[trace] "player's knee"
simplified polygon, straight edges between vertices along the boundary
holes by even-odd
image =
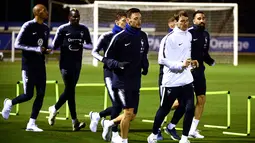
[[[65,91],[65,94],[69,95],[67,96],[73,95],[75,91],[74,88],[68,87],[70,88],[66,87],[64,93]]]
[[[121,113],[122,109],[122,107],[120,106],[113,106],[112,111],[114,114],[119,115]]]
[[[193,112],[194,114],[195,108],[194,104],[187,104],[186,108],[186,112],[192,113]]]
[[[134,115],[132,116],[131,121],[132,121],[136,118],[136,114],[132,114]]]
[[[26,93],[26,96],[27,100],[31,100],[33,98],[33,94],[31,93]]]
[[[178,100],[176,100],[172,106],[171,109],[174,110],[178,108],[179,104]]]
[[[160,110],[164,111],[165,112],[170,112],[172,106],[169,104],[165,105],[167,104],[160,106]]]
[[[125,109],[124,112],[124,118],[131,120],[133,117],[134,113],[133,112],[133,108],[128,108],[130,109]]]
[[[36,99],[42,102],[43,102],[44,98],[44,94],[40,94],[39,96],[38,93]]]
[[[158,110],[160,110],[157,112],[161,112],[163,116],[165,116],[170,112],[171,108],[172,107],[166,106],[168,107],[163,106],[160,106]]]
[[[43,99],[45,95],[45,92],[41,91],[43,92],[38,92],[37,94],[37,98]]]
[[[206,96],[204,95],[199,95],[201,96],[197,96],[197,105],[200,106],[204,106],[204,105],[206,101]]]
[[[123,108],[119,107],[114,109],[116,112],[116,113],[120,114],[122,110],[122,109]]]

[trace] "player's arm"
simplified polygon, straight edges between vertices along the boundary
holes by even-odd
[[[145,41],[144,45],[145,44],[143,56],[142,63],[142,73],[143,75],[147,75],[148,73],[149,63],[147,55],[149,50],[148,38],[146,34],[145,33],[145,38],[143,39],[145,39],[144,43]]]
[[[163,65],[167,67],[171,70],[176,71],[176,70],[180,71],[189,66],[190,65],[190,61],[189,60],[181,61],[171,61],[165,57],[167,56],[166,53],[167,47],[165,46],[174,46],[176,45],[172,44],[170,40],[169,41],[167,36],[165,37],[161,40],[158,56],[158,63],[161,65]],[[168,45],[167,43],[168,41]]]
[[[189,30],[188,34],[189,32],[188,40],[191,44],[187,53],[186,54],[188,55],[185,56],[188,61],[189,63],[190,61],[191,67],[192,69],[200,67],[199,66],[199,62],[197,60],[191,59],[191,55],[192,41],[192,35]]]
[[[125,66],[129,64],[129,62],[120,62],[114,59],[116,59],[116,54],[118,54],[118,47],[121,46],[117,44],[121,42],[116,38],[117,36],[116,34],[112,39],[105,54],[105,56],[102,60],[104,64],[106,64],[108,68],[112,69],[116,69],[121,68],[119,69],[124,69]]]
[[[211,58],[211,55],[210,57],[208,50],[209,52],[210,40],[210,36],[208,33],[208,40],[206,45],[206,49],[205,47],[203,52],[204,54],[203,53],[204,61],[204,62],[211,66],[215,64],[215,60]]]
[[[84,50],[85,49],[89,49],[89,50],[93,49],[92,41],[91,40],[90,33],[87,27],[85,27],[84,34],[85,34],[84,39],[85,37],[84,41],[85,41],[83,45]]]
[[[24,44],[26,40],[27,37],[28,39],[29,31],[29,23],[24,23],[21,28],[15,41],[14,46],[17,49],[25,50],[25,51],[40,52],[38,53],[42,52],[42,50],[40,46],[29,46],[25,44]]]
[[[52,51],[51,47],[50,49],[48,45],[48,40],[50,32],[49,28],[47,26],[47,30],[46,41],[44,43],[44,47],[42,48],[46,48],[42,50],[45,51],[42,53],[46,54],[50,54]]]
[[[58,28],[55,35],[53,40],[52,43],[52,49],[55,50],[60,47],[63,43],[64,36],[63,27],[61,26],[59,27]]]
[[[105,39],[106,41],[105,36],[103,33],[99,38],[98,41],[97,46],[93,48],[91,53],[93,57],[102,62],[102,61],[104,57],[99,54],[99,52],[102,48],[103,50],[103,47],[107,46],[105,43]]]

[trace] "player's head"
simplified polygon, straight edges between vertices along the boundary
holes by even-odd
[[[169,28],[174,29],[176,22],[175,18],[173,17],[172,17],[168,19],[168,24]]]
[[[126,24],[126,20],[127,16],[125,12],[118,12],[116,15],[115,21],[116,25],[117,25],[122,28],[124,28]]]
[[[204,12],[200,11],[195,11],[193,14],[193,24],[195,24],[196,25],[204,28],[206,23],[205,15]]]
[[[33,12],[34,16],[42,20],[46,20],[48,17],[48,13],[47,9],[44,5],[40,4],[38,4],[33,7]]]
[[[126,15],[127,13],[127,18],[126,20],[128,24],[132,27],[137,28],[141,28],[141,18],[142,18],[140,10],[137,8],[132,8],[128,10],[127,9]]]
[[[69,14],[68,18],[71,25],[78,25],[80,20],[80,14],[78,10],[74,8],[71,8]]]
[[[186,31],[187,30],[189,25],[189,21],[187,12],[183,11],[179,11],[178,13],[174,15],[174,17],[176,21],[176,26],[180,29],[184,31]]]

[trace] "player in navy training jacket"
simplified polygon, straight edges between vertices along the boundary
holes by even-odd
[[[147,58],[148,48],[149,48],[147,36],[145,32],[141,31],[141,14],[139,9],[135,8],[132,8],[127,11],[127,24],[125,30],[121,32],[114,36],[105,55],[103,62],[106,63],[109,68],[113,70],[113,87],[115,98],[119,100],[123,107],[125,113],[112,120],[104,120],[104,125],[102,137],[107,138],[109,134],[109,130],[114,124],[118,124],[120,121],[121,131],[121,136],[123,140],[123,143],[127,143],[128,133],[130,121],[134,119],[138,109],[139,99],[139,92],[141,85],[141,74],[147,75],[148,71],[149,63]]]
[[[48,121],[50,125],[54,125],[57,112],[64,103],[68,101],[69,108],[72,120],[73,127],[73,131],[78,131],[86,126],[84,122],[79,122],[77,118],[76,110],[75,93],[75,88],[79,78],[80,72],[82,65],[82,58],[83,48],[92,49],[92,44],[88,28],[84,25],[79,23],[80,17],[80,12],[76,9],[71,9],[69,13],[69,23],[63,24],[58,28],[52,44],[54,49],[60,48],[60,58],[59,65],[63,80],[65,85],[65,89],[56,104],[50,107],[49,108],[49,116]]]
[[[92,132],[96,132],[98,123],[101,118],[105,118],[107,116],[111,115],[111,119],[115,118],[119,115],[122,110],[121,105],[117,103],[114,97],[114,93],[112,89],[112,78],[113,74],[111,70],[104,64],[103,68],[104,70],[104,79],[105,85],[108,91],[108,94],[111,100],[112,104],[113,105],[109,107],[102,111],[98,113],[96,112],[92,112],[92,111],[89,113],[91,122],[90,123],[90,129]],[[100,55],[100,50],[104,50],[104,54],[106,52],[113,36],[120,32],[125,28],[126,24],[126,13],[124,12],[118,12],[115,17],[115,24],[112,30],[102,34],[99,38],[97,46],[92,50],[92,55],[97,59],[102,62],[104,56]],[[112,128],[112,135],[111,142],[114,143],[119,140],[120,137],[118,131],[117,125]]]
[[[4,102],[4,107],[2,111],[2,115],[4,119],[8,119],[12,106],[21,103],[25,102],[33,98],[34,91],[34,87],[36,87],[37,95],[33,104],[31,116],[26,128],[26,131],[30,131],[39,132],[44,131],[35,124],[35,120],[37,119],[39,112],[42,106],[45,93],[46,81],[45,54],[51,53],[51,49],[48,49],[49,28],[43,21],[48,18],[48,11],[44,5],[38,4],[33,9],[33,13],[35,17],[34,19],[24,23],[22,26],[20,31],[15,41],[15,48],[22,50],[22,76],[24,88],[24,93],[11,100],[6,98]]]

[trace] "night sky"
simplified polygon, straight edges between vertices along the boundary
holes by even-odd
[[[7,22],[5,21],[15,22],[13,21],[23,22],[27,21],[31,19],[31,0],[1,0],[0,5],[0,10],[2,14],[0,16],[0,22]],[[254,7],[255,1],[253,0],[175,0],[173,1],[184,2],[223,2],[228,3],[226,2],[238,3],[239,7],[238,6],[239,14],[239,33],[246,33],[255,34],[254,22],[252,22],[254,19],[254,15],[255,13],[253,9]],[[58,11],[57,12],[52,14],[52,19],[56,22],[65,22],[67,21],[67,17],[68,9],[63,9],[62,7],[58,7],[54,6],[54,11]],[[59,1],[67,3],[87,3],[81,0],[57,0],[55,1]],[[48,6],[48,0],[33,0],[33,5],[40,3],[45,5]],[[93,3],[93,0],[86,0],[88,1]],[[166,0],[157,0],[167,2]],[[146,1],[144,0],[138,0],[141,1]],[[130,0],[125,0],[128,1]],[[63,14],[58,14],[61,13]]]

